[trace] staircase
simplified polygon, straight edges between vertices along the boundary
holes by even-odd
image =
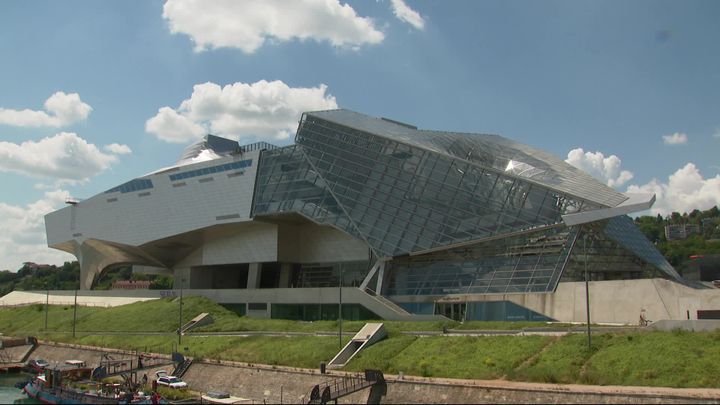
[[[172,374],[174,376],[179,377],[177,378],[182,378],[183,376],[187,371],[191,365],[193,361],[191,358],[185,358],[184,361],[183,361],[176,366]]]
[[[337,403],[338,399],[367,388],[370,388],[367,404],[379,404],[382,396],[386,395],[387,390],[387,386],[382,372],[378,370],[365,370],[365,376],[347,377],[343,377],[324,382],[313,387],[310,396],[308,404],[326,404],[332,401]]]

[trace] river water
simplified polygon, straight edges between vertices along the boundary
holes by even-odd
[[[26,381],[30,376],[29,374],[21,373],[11,373],[7,374],[0,374],[0,404],[40,404],[41,402],[27,397],[21,390],[16,388],[15,384],[20,381]]]

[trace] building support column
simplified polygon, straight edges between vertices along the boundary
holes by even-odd
[[[247,289],[258,289],[260,286],[261,271],[262,263],[249,263],[248,270]]]
[[[281,266],[279,280],[279,288],[287,288],[291,287],[290,283],[293,265],[290,263],[281,263]]]
[[[183,267],[174,269],[173,286],[174,289],[179,289],[182,282],[184,288],[192,288],[196,285],[196,280],[193,280],[193,272],[191,267]],[[182,280],[186,280],[183,283]]]

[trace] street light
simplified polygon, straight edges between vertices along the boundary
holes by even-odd
[[[76,325],[77,305],[77,295],[78,291],[79,290],[75,289],[74,300],[73,323],[73,338],[77,337],[76,336]]]
[[[183,290],[184,278],[181,278],[180,283],[180,300],[179,317],[178,338],[178,350],[181,343],[182,334],[182,330],[183,308]]]
[[[591,341],[590,318],[590,312],[589,289],[588,264],[587,239],[588,239],[588,233],[585,233],[583,238],[584,242],[584,271],[586,299],[586,310],[587,328],[588,346],[588,350],[592,349],[591,348]]]
[[[49,299],[49,284],[46,280],[46,300],[45,313],[45,317],[44,330],[47,331],[48,327],[48,319]]]
[[[342,315],[342,296],[343,274],[343,267],[344,266],[340,265],[340,271],[339,294],[339,348],[342,349],[342,320],[343,322]]]

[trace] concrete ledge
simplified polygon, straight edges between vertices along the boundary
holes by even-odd
[[[660,320],[649,325],[649,328],[662,331],[670,331],[678,329],[687,331],[698,332],[708,332],[720,330],[720,320]]]

